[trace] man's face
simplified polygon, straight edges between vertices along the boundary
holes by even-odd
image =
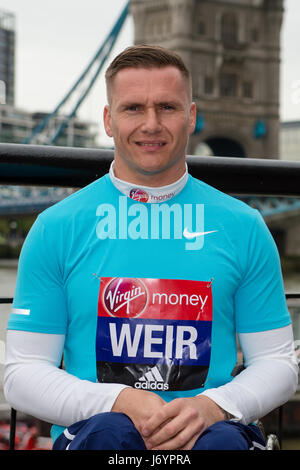
[[[110,105],[105,107],[104,114],[104,122],[106,133],[114,139],[115,149],[115,173],[117,177],[133,182],[149,183],[160,180],[164,184],[168,184],[174,181],[182,175],[185,168],[185,153],[188,137],[194,130],[196,115],[196,108],[194,103],[190,103],[188,85],[186,80],[178,69],[172,66],[161,68],[127,68],[120,71],[116,74],[111,89]]]

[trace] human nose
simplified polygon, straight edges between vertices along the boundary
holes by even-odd
[[[145,132],[150,133],[156,133],[161,131],[161,125],[160,121],[159,114],[155,109],[151,108],[152,109],[148,109],[144,115],[144,121],[142,126],[142,130]]]

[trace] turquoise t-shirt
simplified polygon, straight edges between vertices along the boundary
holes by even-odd
[[[236,333],[252,333],[285,326],[291,322],[285,299],[279,256],[273,239],[258,211],[202,182],[189,175],[187,183],[181,192],[168,201],[152,204],[127,198],[111,182],[108,174],[39,214],[24,244],[20,258],[13,308],[8,323],[8,329],[65,335],[64,362],[66,370],[77,377],[95,382],[122,383],[158,393],[167,401],[179,396],[193,396],[208,388],[220,386],[233,379],[231,374],[237,359]],[[54,425],[51,436],[55,440],[63,428]]]

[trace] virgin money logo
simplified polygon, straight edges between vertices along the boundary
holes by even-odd
[[[138,188],[136,188],[131,190],[129,195],[131,199],[141,202],[147,202],[149,198],[149,196],[146,191],[143,190]]]
[[[106,286],[103,296],[103,303],[109,314],[115,317],[137,317],[142,313],[147,303],[147,291],[142,281],[134,278],[115,278]]]

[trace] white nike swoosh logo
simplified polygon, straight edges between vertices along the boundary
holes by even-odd
[[[217,232],[217,230],[204,232],[189,232],[187,228],[185,228],[183,232],[184,237],[189,239],[201,236],[212,233]]]

